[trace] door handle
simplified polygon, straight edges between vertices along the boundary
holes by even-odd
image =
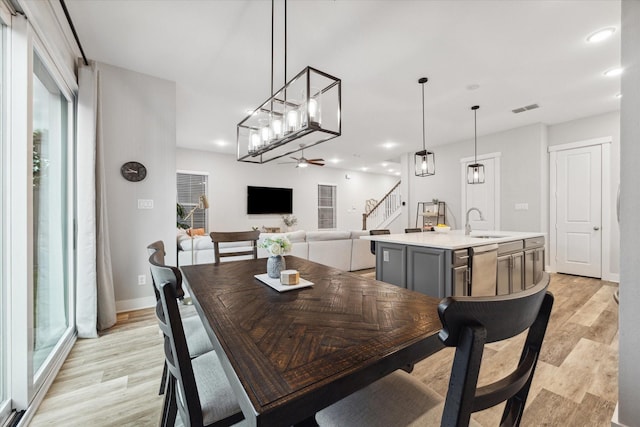
[[[598,226],[594,226],[593,229],[597,231],[601,228]]]

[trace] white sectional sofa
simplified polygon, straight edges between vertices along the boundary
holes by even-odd
[[[375,267],[375,258],[370,251],[370,242],[359,238],[364,235],[369,235],[368,231],[348,231],[332,230],[310,231],[299,230],[285,233],[260,233],[260,241],[268,237],[286,236],[292,244],[290,255],[296,256],[344,270],[351,271],[366,269]],[[191,238],[185,234],[178,234],[178,265],[191,265],[193,260],[195,264],[214,263],[214,251],[212,242],[208,235]],[[236,251],[240,247],[247,246],[244,242],[221,244],[221,251]],[[268,258],[268,252],[264,249],[258,247],[258,258]],[[192,242],[194,250],[192,255]],[[228,261],[234,258],[227,258]]]

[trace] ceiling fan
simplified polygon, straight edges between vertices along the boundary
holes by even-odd
[[[324,159],[320,158],[312,159],[308,159],[304,157],[304,151],[302,148],[301,153],[301,157],[297,158],[298,157],[289,157],[296,162],[281,162],[282,164],[287,163],[297,163],[295,168],[305,168],[310,165],[320,166],[324,166]],[[301,148],[305,145],[301,144]]]

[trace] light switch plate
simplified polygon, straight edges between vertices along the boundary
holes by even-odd
[[[383,261],[385,262],[389,262],[389,251],[383,251]]]
[[[138,204],[138,209],[153,209],[154,203],[152,199],[139,199],[137,200]]]
[[[516,203],[515,206],[515,210],[528,210],[528,203]]]

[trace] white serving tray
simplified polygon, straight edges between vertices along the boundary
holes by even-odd
[[[299,280],[299,284],[295,285],[282,285],[279,278],[270,278],[267,273],[263,273],[265,274],[260,274],[253,276],[257,279],[271,287],[279,292],[284,292],[296,289],[313,286],[314,283],[301,278]]]

